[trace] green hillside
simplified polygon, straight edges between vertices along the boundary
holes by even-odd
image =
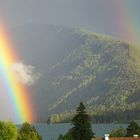
[[[113,38],[100,35],[79,30],[76,30],[75,33],[79,35],[84,41],[80,45],[75,47],[68,55],[51,67],[49,74],[49,79],[51,80],[47,84],[49,92],[56,95],[56,100],[50,105],[49,110],[54,112],[58,110],[66,113],[64,113],[59,115],[59,120],[67,119],[69,110],[73,110],[77,105],[80,101],[84,101],[87,106],[90,116],[98,116],[106,115],[106,121],[108,116],[107,113],[118,112],[119,116],[122,116],[122,112],[126,113],[124,120],[128,116],[126,112],[132,111],[140,108],[140,104],[139,100],[140,80],[140,51],[139,49],[124,42],[113,39]],[[134,115],[128,119],[133,119]]]
[[[82,100],[87,107],[89,113],[94,121],[99,122],[122,120],[139,119],[140,117],[140,71],[140,49],[137,47],[111,37],[86,31],[81,29],[69,28],[61,26],[45,25],[37,26],[39,25],[31,25],[27,27],[22,27],[13,31],[13,40],[16,42],[17,50],[23,55],[24,61],[32,65],[42,74],[36,86],[30,88],[34,99],[35,107],[38,117],[38,121],[43,120],[47,120],[47,115],[52,116],[48,119],[53,122],[68,121],[73,114],[75,109]]]

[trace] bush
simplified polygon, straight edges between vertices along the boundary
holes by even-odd
[[[29,123],[24,123],[20,129],[19,128],[18,134],[19,132],[18,136],[18,140],[42,140],[41,136],[39,135],[34,126],[33,128]]]
[[[16,140],[18,135],[18,134],[17,130],[16,125],[15,125],[11,122],[6,122],[0,121],[0,140]]]
[[[73,138],[71,134],[69,133],[68,133],[64,135],[59,135],[59,138],[56,140],[73,140]]]
[[[127,132],[126,133],[126,129],[124,128],[120,128],[122,127],[115,129],[114,128],[111,132],[110,137],[125,137]]]

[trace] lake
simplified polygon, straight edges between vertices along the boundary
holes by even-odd
[[[67,123],[68,124],[64,123],[62,124],[37,124],[33,125],[35,126],[37,130],[40,134],[42,136],[43,140],[56,140],[58,138],[59,134],[65,134],[72,126],[71,124]],[[125,128],[129,125],[127,124],[92,124],[92,129],[93,131],[96,135],[96,137],[102,137],[105,135],[103,134],[107,134],[110,133],[112,129],[121,127]]]

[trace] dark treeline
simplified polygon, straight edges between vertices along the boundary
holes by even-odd
[[[97,123],[118,123],[120,122],[127,123],[133,120],[139,120],[140,118],[140,110],[136,110],[132,111],[128,110],[130,111],[120,112],[115,112],[107,113],[103,115],[96,115],[91,117],[92,122]]]
[[[110,112],[102,114],[96,114],[92,115],[89,113],[88,113],[90,117],[91,122],[94,123],[122,123],[120,122],[124,123],[128,123],[133,120],[139,120],[140,118],[140,110],[138,109],[134,109],[136,110],[129,110],[124,112],[120,111],[116,112]],[[56,114],[49,117],[48,119],[48,123],[63,123],[61,122],[66,123],[71,122],[71,120],[75,113],[75,111],[71,112],[65,112],[60,114]]]

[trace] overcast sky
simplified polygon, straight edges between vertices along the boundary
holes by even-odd
[[[54,24],[65,25],[75,27],[83,27],[93,31],[96,32],[112,35],[121,38],[121,34],[118,28],[121,25],[117,25],[120,19],[119,20],[118,13],[121,17],[121,13],[122,9],[119,9],[120,4],[127,6],[124,8],[125,7],[121,7],[130,11],[130,18],[132,19],[131,16],[136,18],[132,20],[138,19],[136,23],[135,21],[135,24],[139,25],[140,15],[139,17],[139,12],[140,0],[122,0],[115,0],[62,0],[0,0],[0,19],[3,20],[3,19],[7,22],[8,26],[13,26],[31,22],[34,23],[43,23]],[[115,12],[120,11],[120,13]]]

